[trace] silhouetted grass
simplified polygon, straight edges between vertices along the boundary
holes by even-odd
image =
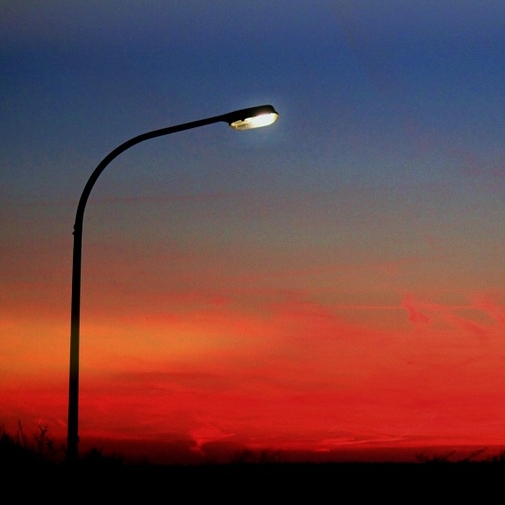
[[[120,456],[105,456],[98,450],[94,449],[82,456],[73,464],[67,463],[62,456],[65,448],[56,449],[47,435],[47,429],[42,428],[30,438],[26,437],[20,424],[16,436],[10,435],[0,428],[0,460],[4,493],[10,484],[21,480],[29,485],[16,485],[17,497],[50,495],[55,497],[60,494],[64,497],[65,490],[69,485],[73,496],[128,497],[143,496],[156,490],[171,495],[182,492],[194,497],[205,495],[234,497],[234,489],[240,490],[242,497],[275,492],[279,496],[296,496],[312,491],[317,494],[322,490],[339,493],[345,490],[352,493],[355,498],[368,496],[372,493],[390,496],[408,487],[410,493],[440,495],[441,490],[452,495],[470,488],[483,493],[496,489],[502,494],[505,481],[505,454],[477,462],[470,457],[457,462],[449,462],[449,458],[420,458],[417,463],[285,463],[260,457],[236,458],[229,464],[170,465],[125,462]]]

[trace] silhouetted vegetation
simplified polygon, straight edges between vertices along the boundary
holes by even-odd
[[[16,435],[9,434],[4,426],[0,426],[0,464],[2,469],[13,473],[21,471],[34,470],[40,471],[47,470],[54,472],[66,468],[66,446],[56,447],[54,442],[48,435],[48,427],[40,425],[35,433],[28,437],[25,433],[22,424],[18,421]],[[120,468],[123,464],[123,459],[119,456],[104,456],[100,450],[93,448],[87,453],[81,456],[77,464],[80,469],[94,469],[101,471]]]
[[[425,463],[437,464],[442,463],[454,463],[454,460],[450,460],[456,453],[454,450],[444,455],[433,456],[429,456],[423,453],[415,455],[418,462]],[[472,452],[468,455],[464,457],[460,458],[456,460],[457,463],[461,463],[478,462],[479,457],[486,452],[486,448],[482,448]],[[492,457],[486,460],[492,462],[497,462],[503,460],[503,456],[498,457],[500,458]]]
[[[53,464],[56,460],[57,452],[53,442],[48,436],[48,430],[47,426],[39,426],[37,432],[33,434],[29,439],[24,431],[21,422],[18,422],[18,428],[15,436],[8,434],[4,427],[0,427],[0,461],[3,468],[21,466],[24,468],[35,465],[39,466]]]
[[[13,436],[0,426],[0,461],[3,477],[17,477],[21,475],[34,481],[37,476],[46,488],[51,483],[74,482],[85,492],[121,488],[124,493],[134,488],[139,489],[147,483],[154,487],[159,486],[192,490],[196,491],[208,485],[215,489],[226,488],[232,483],[248,489],[255,489],[262,486],[290,487],[307,485],[320,487],[349,486],[357,480],[364,486],[380,487],[395,486],[399,483],[408,483],[416,487],[473,485],[500,486],[505,476],[505,452],[493,457],[481,459],[485,449],[477,450],[461,459],[453,461],[455,454],[451,452],[436,457],[419,454],[414,463],[282,463],[280,453],[268,450],[258,451],[245,450],[237,452],[228,464],[174,465],[152,464],[146,461],[142,463],[128,463],[120,456],[106,456],[96,448],[79,457],[79,461],[71,465],[65,461],[65,447],[56,447],[50,437],[46,426],[39,426],[36,432],[28,437],[19,422],[17,431]],[[29,486],[22,491],[34,491]]]
[[[274,451],[265,449],[260,451],[252,451],[248,449],[244,449],[237,452],[232,458],[230,464],[248,464],[255,463],[259,464],[274,463],[281,463],[282,459],[281,455],[279,451]]]

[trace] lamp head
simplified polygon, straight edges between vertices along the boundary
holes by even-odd
[[[240,110],[227,114],[225,117],[226,122],[235,130],[247,130],[270,125],[276,121],[279,115],[271,105],[264,105]]]

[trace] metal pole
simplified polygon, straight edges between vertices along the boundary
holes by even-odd
[[[157,137],[226,120],[228,116],[224,115],[196,121],[149,132],[135,137],[125,142],[116,148],[104,158],[91,175],[82,193],[77,209],[73,234],[74,238],[72,270],[71,305],[70,365],[69,376],[68,419],[67,448],[67,461],[74,462],[78,459],[78,447],[79,437],[78,433],[79,393],[79,352],[80,330],[80,309],[82,244],[84,213],[88,198],[97,179],[110,162],[127,149],[143,141]]]
[[[67,446],[67,461],[74,462],[78,459],[78,447],[79,437],[78,433],[79,373],[80,308],[82,242],[84,213],[87,201],[95,182],[110,162],[127,149],[141,142],[158,137],[219,122],[226,122],[231,125],[236,121],[275,111],[271,105],[265,105],[240,110],[221,115],[156,130],[133,137],[117,147],[106,156],[95,169],[88,180],[81,195],[77,208],[73,234],[74,238],[72,272],[71,305],[70,367],[69,376],[68,421]]]

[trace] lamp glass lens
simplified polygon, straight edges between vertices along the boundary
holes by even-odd
[[[267,113],[265,114],[261,114],[257,116],[247,118],[235,121],[230,124],[231,127],[237,130],[245,130],[257,128],[267,126],[275,122],[278,118],[278,114],[274,113]]]

